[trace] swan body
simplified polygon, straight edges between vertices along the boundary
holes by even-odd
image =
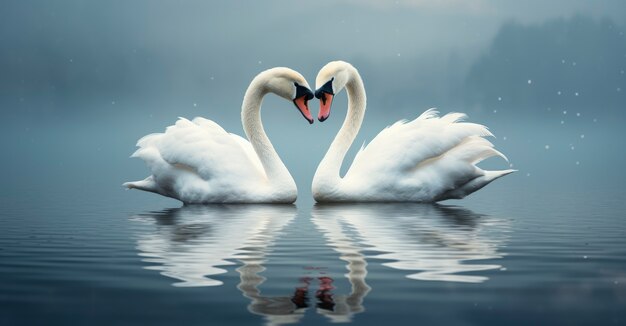
[[[363,83],[356,69],[347,62],[337,61],[328,64],[320,70],[316,80],[316,97],[320,98],[320,113],[318,118],[321,122],[328,118],[333,96],[345,87],[348,94],[348,111],[344,123],[318,167],[313,180],[312,189],[315,201],[322,202],[386,201],[395,202],[434,202],[449,199],[460,199],[478,190],[494,180],[516,170],[485,171],[475,165],[483,160],[493,156],[507,157],[493,148],[492,144],[483,137],[492,135],[485,126],[462,121],[467,117],[460,113],[451,113],[439,118],[437,110],[429,109],[413,121],[399,121],[383,130],[366,146],[361,148],[345,176],[341,177],[339,171],[344,158],[360,128],[366,108],[366,97]]]
[[[143,180],[123,184],[130,189],[137,189],[156,193],[177,199],[187,204],[228,203],[293,203],[297,196],[297,189],[294,180],[274,149],[263,128],[260,116],[260,109],[263,97],[268,93],[274,93],[293,102],[311,124],[313,120],[308,109],[307,101],[313,96],[306,81],[299,73],[287,68],[274,68],[262,72],[254,78],[245,94],[242,107],[242,123],[248,140],[226,131],[216,123],[208,119],[200,118],[189,120],[181,118],[163,133],[150,134],[140,139],[136,145],[140,148],[130,157],[137,157],[144,160],[152,174]]]

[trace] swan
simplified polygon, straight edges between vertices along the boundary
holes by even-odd
[[[437,110],[429,109],[413,121],[399,121],[381,131],[368,145],[361,148],[344,177],[340,177],[340,169],[345,156],[360,129],[366,109],[366,96],[363,82],[356,68],[344,61],[333,61],[324,66],[317,75],[315,96],[320,100],[319,122],[329,118],[333,97],[345,88],[348,94],[348,112],[343,124],[317,169],[312,182],[313,198],[318,202],[434,202],[449,199],[460,199],[478,190],[498,178],[516,170],[486,171],[479,168],[474,164],[493,156],[499,156],[507,160],[503,154],[493,148],[492,144],[482,137],[493,135],[482,125],[462,121],[466,116],[461,113],[451,113],[439,118]]]
[[[215,122],[199,117],[192,120],[181,118],[163,133],[150,134],[140,139],[136,145],[140,148],[130,157],[138,157],[144,160],[152,174],[143,180],[122,184],[129,189],[138,189],[177,199],[187,204],[230,203],[293,203],[297,196],[296,184],[265,133],[260,116],[260,109],[263,98],[267,93],[273,93],[281,97],[292,101],[307,121],[312,124],[313,120],[308,107],[308,101],[314,97],[308,84],[302,75],[292,69],[280,67],[263,71],[252,80],[244,96],[241,114],[242,125],[248,140],[227,132]]]

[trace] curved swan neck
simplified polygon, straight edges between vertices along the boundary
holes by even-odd
[[[340,170],[343,161],[347,152],[351,146],[359,131],[364,117],[366,106],[366,96],[363,82],[357,70],[353,67],[349,65],[348,69],[349,77],[345,87],[348,95],[348,108],[346,117],[340,130],[337,134],[315,174],[313,183],[314,193],[322,187],[334,187],[341,181]]]
[[[271,183],[288,182],[293,179],[278,155],[263,128],[260,112],[261,105],[264,97],[269,91],[266,85],[268,78],[265,74],[260,74],[252,81],[245,94],[242,106],[241,118],[244,131],[261,162],[268,179]]]

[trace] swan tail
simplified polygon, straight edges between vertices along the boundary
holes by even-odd
[[[450,190],[438,196],[435,201],[438,201],[450,199],[461,199],[469,195],[474,192],[479,190],[487,185],[493,181],[501,177],[512,173],[518,171],[513,169],[507,169],[509,170],[487,171],[483,171],[482,175],[473,179],[459,187]]]
[[[490,182],[499,178],[517,171],[518,170],[512,169],[508,169],[506,170],[486,171],[483,172],[485,173],[484,178],[487,179],[489,183]]]
[[[156,183],[153,176],[150,176],[146,178],[146,179],[138,181],[130,182],[126,182],[122,185],[128,189],[136,189],[146,191],[148,192],[159,193],[157,184]]]

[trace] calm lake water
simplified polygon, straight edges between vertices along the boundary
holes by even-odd
[[[69,324],[107,325],[144,324],[218,325],[355,323],[367,325],[396,324],[624,324],[626,320],[626,232],[624,192],[574,188],[559,189],[522,187],[512,188],[504,179],[465,200],[434,205],[381,204],[316,205],[309,198],[300,198],[296,205],[229,205],[180,207],[176,202],[149,194],[117,189],[101,192],[79,188],[45,193],[40,189],[22,190],[19,196],[3,195],[0,228],[0,325]]]

